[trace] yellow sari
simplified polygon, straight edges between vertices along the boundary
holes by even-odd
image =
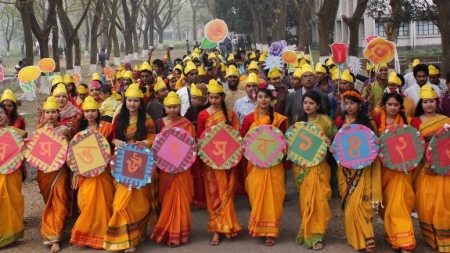
[[[293,163],[293,170],[297,188],[299,192],[299,209],[302,220],[296,240],[296,244],[304,245],[307,248],[311,248],[316,244],[323,241],[331,215],[330,208],[328,202],[331,196],[330,177],[331,179],[331,168],[327,162],[326,157],[322,162],[316,166],[305,168]],[[309,120],[309,122],[314,124],[321,128],[329,139],[333,138],[337,130],[332,120],[326,115],[321,114],[314,120]]]
[[[274,166],[269,168],[260,168],[256,166],[249,161],[247,169],[248,174],[245,181],[246,190],[248,194],[251,208],[250,218],[248,224],[249,234],[254,237],[279,237],[279,227],[283,212],[283,203],[285,195],[285,174],[283,161]],[[274,118],[271,125],[286,131],[288,124],[287,118],[278,113],[274,113]],[[249,130],[261,125],[269,125],[270,121],[269,114],[259,118],[256,108],[254,115],[254,121],[250,126]]]
[[[415,204],[420,223],[421,232],[425,241],[434,249],[436,249],[440,252],[450,252],[450,176],[445,176],[437,175],[431,170],[429,165],[424,158],[415,171],[413,181],[415,196]],[[450,124],[450,119],[443,115],[437,115],[433,118],[421,123],[418,128],[422,135],[426,140],[430,139],[437,131],[443,128],[444,124]]]
[[[103,248],[107,250],[121,250],[136,247],[141,240],[145,237],[149,219],[156,222],[159,210],[155,204],[157,201],[157,190],[156,192],[157,172],[153,175],[151,183],[139,189],[132,189],[131,191],[125,186],[115,181],[114,180],[115,192],[113,203],[113,212],[108,224],[103,242]],[[137,116],[130,116],[130,122],[126,132],[126,143],[132,143],[136,142],[133,138],[137,127]],[[151,147],[155,136],[155,128],[151,117],[147,115],[145,124],[147,129],[147,134],[146,139]],[[116,117],[114,121],[121,120]]]
[[[203,163],[203,171],[206,193],[206,200],[209,217],[208,228],[208,232],[225,234],[227,238],[234,237],[242,230],[237,218],[234,206],[234,200],[235,176],[236,168],[232,168],[229,170],[215,170]],[[201,136],[202,129],[206,129],[221,122],[225,122],[225,118],[222,111],[215,112],[214,114],[210,115],[207,109],[199,113],[198,122],[197,136]],[[239,128],[239,121],[236,115],[232,110],[228,110],[227,114],[232,125],[238,132]]]
[[[103,241],[108,223],[113,212],[112,207],[114,196],[114,185],[110,170],[108,166],[103,173],[96,177],[90,177],[88,178],[80,176],[80,182],[81,186],[78,189],[78,206],[81,212],[81,213],[73,227],[71,236],[70,243],[75,245],[86,246],[97,249],[103,249]],[[111,124],[107,122],[101,122],[97,130],[99,132],[107,139],[111,136],[113,129]]]
[[[338,165],[338,174],[339,192],[342,199],[341,207],[344,213],[344,228],[348,244],[352,246],[357,250],[375,248],[374,232],[372,222],[374,214],[372,206],[373,202],[379,203],[382,199],[381,188],[381,161],[377,158],[372,164],[362,169],[358,170],[349,169]],[[376,130],[376,125],[372,127]],[[344,122],[344,125],[348,124]]]
[[[150,239],[157,241],[159,243],[165,243],[170,246],[176,246],[182,244],[187,244],[191,229],[191,215],[190,204],[192,201],[194,194],[193,178],[189,169],[180,173],[172,174],[160,170],[159,179],[159,201],[162,207],[159,218],[153,231],[150,237]],[[181,117],[177,120],[172,122],[168,125],[163,127],[162,130],[177,127],[187,130],[195,138],[195,129],[192,123],[184,117]],[[164,124],[162,119],[160,119],[160,123]]]

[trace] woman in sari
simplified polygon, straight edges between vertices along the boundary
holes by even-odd
[[[2,213],[0,216],[0,248],[10,244],[23,237],[24,231],[24,226],[23,222],[24,214],[24,197],[21,192],[22,188],[22,176],[21,169],[18,169],[9,174],[0,174],[0,209]],[[0,129],[8,128],[8,117],[7,110],[4,105],[0,102]]]
[[[220,245],[220,234],[224,234],[228,238],[235,237],[242,229],[237,219],[234,206],[235,168],[219,170],[215,170],[205,164],[203,164],[203,171],[206,193],[206,201],[209,217],[208,228],[208,232],[215,233],[209,245],[216,246]],[[200,138],[204,130],[219,123],[223,122],[230,125],[238,131],[239,129],[239,121],[235,113],[231,110],[227,110],[224,101],[225,95],[223,86],[214,80],[210,80],[208,86],[208,99],[211,105],[206,109],[200,112],[198,116],[197,133],[197,139]]]
[[[413,226],[411,218],[411,213],[414,207],[414,193],[412,183],[413,173],[407,173],[392,170],[382,165],[381,170],[381,177],[383,200],[384,208],[379,208],[379,213],[384,222],[384,226],[387,240],[393,249],[406,253],[410,252],[414,249],[416,244],[414,234]],[[401,125],[408,124],[408,120],[405,114],[402,110],[403,106],[403,97],[395,91],[391,93],[389,92],[383,95],[380,101],[381,105],[381,113],[373,116],[377,126],[378,134],[381,135],[389,127],[395,125]]]
[[[63,84],[58,84],[58,85],[54,90],[52,94],[56,99],[59,105],[60,109],[60,118],[59,123],[66,126],[71,129],[73,127],[73,123],[74,121],[80,113],[80,110],[73,104],[69,100],[69,96],[65,85]]]
[[[156,222],[158,211],[156,207],[150,203],[158,201],[154,191],[157,174],[152,175],[152,183],[138,189],[130,189],[116,181],[114,183],[116,191],[113,202],[113,213],[109,221],[104,239],[103,246],[104,249],[113,251],[122,250],[126,252],[134,252],[139,242],[145,237],[148,223],[150,218]],[[132,84],[127,90],[125,94],[125,103],[122,107],[118,115],[113,119],[113,143],[116,148],[120,148],[127,143],[136,143],[147,147],[151,147],[155,136],[155,129],[154,124],[150,116],[146,114],[143,102],[144,93],[139,89],[139,84]]]
[[[279,227],[283,212],[283,202],[285,195],[285,175],[283,161],[269,168],[260,168],[253,164],[249,161],[247,167],[248,174],[245,181],[245,188],[248,195],[251,208],[250,218],[248,224],[249,234],[254,237],[266,237],[265,242],[266,246],[275,246],[275,240],[273,239],[279,237]],[[280,129],[283,133],[287,130],[288,124],[287,117],[281,115],[275,112],[271,104],[275,97],[272,93],[272,90],[267,89],[266,85],[261,85],[257,91],[256,104],[256,108],[253,113],[246,116],[243,121],[241,131],[241,136],[245,136],[249,130],[262,125],[271,125]]]
[[[377,158],[372,164],[362,169],[357,170],[346,168],[342,166],[338,166],[338,176],[339,192],[342,199],[341,203],[341,207],[344,212],[344,227],[348,245],[349,244],[357,250],[365,250],[365,252],[373,252],[375,247],[374,233],[372,221],[374,214],[373,207],[377,207],[382,200],[381,187],[380,162]],[[374,121],[362,111],[364,100],[357,90],[352,89],[341,94],[345,108],[345,113],[336,118],[335,122],[338,129],[347,124],[360,124],[367,127],[376,133],[376,126]],[[375,142],[379,144],[379,139]]]
[[[332,191],[329,183],[331,176],[331,168],[327,161],[326,157],[318,165],[310,167],[303,167],[293,163],[294,176],[299,194],[299,208],[302,222],[296,239],[296,243],[302,245],[310,249],[319,250],[323,248],[323,240],[331,217],[331,213],[328,201],[330,199]],[[331,144],[331,140],[337,131],[333,121],[325,113],[321,104],[321,95],[316,91],[308,91],[302,96],[304,113],[298,117],[299,121],[308,122],[316,125],[325,133],[327,146]]]
[[[6,89],[3,93],[1,97],[0,101],[4,106],[6,110],[8,118],[8,126],[12,126],[12,127],[25,131],[25,119],[21,116],[20,115],[19,116],[16,96],[14,94],[10,89]]]
[[[41,230],[44,245],[51,245],[51,251],[52,253],[61,251],[59,244],[64,228],[64,223],[68,213],[68,205],[67,207],[69,192],[69,168],[65,165],[56,171],[45,173],[39,169],[37,172],[37,179],[39,188],[44,200],[45,204],[44,210],[42,215]],[[59,108],[59,104],[53,96],[49,96],[43,106],[44,120],[37,128],[51,128],[65,135],[67,142],[69,142],[71,138],[70,130],[65,126],[58,122],[60,117]]]
[[[434,249],[436,249],[440,252],[450,252],[450,208],[448,204],[450,197],[450,177],[436,174],[432,169],[424,157],[422,161],[415,170],[413,178],[413,183],[415,195],[415,205],[420,223],[421,228],[421,232],[425,241]],[[421,88],[420,95],[420,99],[417,105],[415,115],[411,121],[411,125],[419,130],[427,143],[431,140],[433,136],[437,131],[442,129],[445,124],[450,124],[450,118],[436,112],[438,104],[438,96],[431,86],[425,85]]]
[[[179,173],[169,173],[161,170],[159,174],[159,197],[158,199],[161,204],[161,212],[157,223],[151,235],[150,239],[157,241],[159,243],[165,243],[169,246],[178,246],[182,244],[187,244],[191,228],[191,217],[190,204],[193,198],[194,193],[193,184],[193,178],[189,169]],[[183,129],[190,133],[193,138],[195,138],[195,129],[192,123],[188,120],[180,115],[181,101],[178,95],[174,92],[170,92],[164,100],[164,109],[166,116],[156,120],[157,132],[176,127]]]
[[[81,212],[72,230],[70,243],[82,246],[86,246],[97,249],[103,249],[103,241],[108,223],[112,214],[112,206],[114,195],[114,186],[109,167],[107,167],[103,173],[95,177],[86,177],[75,174],[73,175],[72,188],[78,190],[77,198],[78,200],[78,206]],[[88,96],[82,104],[83,114],[76,129],[77,132],[86,130],[99,132],[109,141],[111,141],[113,129],[111,123],[100,121],[99,105],[92,97]],[[86,159],[93,159],[93,157],[86,157]]]

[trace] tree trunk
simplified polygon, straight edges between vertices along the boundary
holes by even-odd
[[[247,0],[245,1],[250,11],[250,13],[252,17],[253,23],[252,21],[253,27],[256,47],[257,49],[261,49],[262,43],[261,37],[261,33],[258,14],[256,9],[254,8],[254,4],[251,0]]]
[[[368,2],[368,0],[358,0],[357,5],[354,12],[353,11],[353,16],[350,18],[344,15],[341,17],[344,22],[348,25],[350,34],[349,49],[349,55],[356,56],[358,56],[359,50],[359,26],[362,18],[366,9]]]
[[[299,0],[291,0],[292,5],[298,17],[298,21],[299,25],[297,27],[298,49],[306,51],[306,49],[310,47],[312,37],[311,30],[311,19],[312,7],[314,7],[314,0],[307,0],[303,1]]]
[[[54,72],[59,73],[60,71],[60,65],[59,46],[59,28],[57,22],[55,22],[52,29],[52,48],[53,58],[55,62],[55,68]]]
[[[75,68],[79,66],[81,66],[81,48],[80,39],[78,35],[76,35],[73,41],[74,49],[74,64]]]
[[[137,29],[133,29],[132,33],[133,37],[133,46],[134,50],[133,52],[135,55],[139,53],[139,41],[137,31]]]
[[[287,11],[287,4],[288,0],[277,0],[276,3],[274,12],[276,13],[275,16],[275,21],[273,35],[272,40],[275,41],[284,40],[285,38],[286,23]]]
[[[158,43],[159,45],[163,45],[163,39],[164,41],[163,34],[164,36],[164,31],[163,29],[159,29],[158,32]]]
[[[391,9],[391,22],[387,23],[384,28],[387,38],[387,40],[392,41],[396,41],[398,37],[398,33],[400,26],[402,22],[400,17],[397,16],[403,11],[402,8],[402,1],[398,0],[390,0],[389,4]]]
[[[34,61],[34,48],[33,37],[31,29],[31,25],[28,11],[30,11],[26,7],[29,1],[25,0],[17,0],[15,6],[18,9],[21,16],[22,24],[24,35],[25,50],[26,60],[26,65],[28,66],[33,65]]]
[[[192,25],[193,37],[192,41],[196,41],[197,39],[197,11],[194,7],[192,13],[193,18],[192,16]]]
[[[151,18],[149,28],[149,44],[150,46],[154,46],[155,36],[154,37],[155,29],[155,19],[153,18]],[[153,10],[152,16],[154,17],[155,13],[156,15],[156,10]]]
[[[337,11],[339,6],[340,0],[324,0],[320,8],[318,15],[318,21],[319,45],[320,55],[328,55],[332,52],[329,45],[333,43],[333,36]]]
[[[131,24],[132,21],[128,6],[126,0],[121,0],[123,11],[125,27],[124,26],[125,30],[123,32],[125,43],[125,53],[127,56],[133,53],[133,42]]]
[[[441,64],[442,62],[441,69],[441,73],[446,73],[450,72],[450,20],[448,17],[448,10],[450,10],[450,1],[446,0],[433,0],[433,2],[436,6],[438,11],[439,23],[440,30],[441,36],[441,43],[442,53]]]
[[[66,72],[67,72],[71,73],[73,70],[73,41],[66,41],[65,45],[66,47],[65,53],[66,65]]]
[[[100,24],[102,15],[103,13],[103,5],[102,1],[97,1],[94,17],[92,23],[90,34],[91,53],[90,58],[90,64],[92,65],[96,65],[97,63],[97,56],[98,50],[97,39],[99,35],[98,32],[98,28]]]

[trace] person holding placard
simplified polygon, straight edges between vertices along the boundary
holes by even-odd
[[[434,249],[436,249],[440,252],[450,252],[450,209],[447,202],[450,198],[450,177],[439,175],[432,170],[429,164],[424,157],[422,161],[416,168],[413,177],[413,181],[415,196],[415,205],[420,223],[421,228],[421,232],[425,241]],[[415,115],[411,121],[411,125],[420,131],[426,142],[426,148],[435,133],[443,128],[445,124],[450,124],[450,118],[437,113],[438,95],[431,85],[423,85],[420,91],[419,97],[419,101],[416,107]]]
[[[58,122],[63,125],[67,126],[71,130],[73,126],[73,122],[77,117],[80,113],[80,110],[74,105],[69,101],[69,97],[66,86],[63,84],[58,84],[56,88],[54,89],[52,94],[56,99],[58,103],[60,109],[59,110],[59,118]]]
[[[279,237],[279,227],[283,212],[283,201],[286,193],[285,188],[285,175],[283,163],[282,161],[274,166],[267,168],[261,168],[254,164],[249,159],[247,169],[247,176],[245,182],[245,189],[249,196],[249,200],[251,208],[250,218],[248,224],[249,234],[254,237],[266,237],[265,246],[275,246],[275,238]],[[288,118],[276,112],[271,104],[275,97],[272,90],[267,89],[267,84],[259,86],[256,95],[256,107],[253,113],[246,116],[243,121],[241,131],[241,136],[245,136],[249,130],[262,125],[271,125],[279,129],[284,133],[287,129],[288,125]]]
[[[341,165],[338,168],[338,178],[339,190],[342,201],[342,208],[344,212],[344,224],[347,243],[357,250],[365,250],[365,252],[374,252],[375,246],[374,232],[373,227],[372,220],[374,216],[373,206],[379,204],[382,198],[381,187],[381,178],[380,173],[381,165],[378,158],[372,164],[364,168],[357,170],[346,168]],[[367,127],[376,133],[376,124],[363,110],[364,99],[357,90],[353,89],[343,92],[342,97],[346,111],[335,119],[335,123],[339,130],[343,125],[353,124],[360,124]]]
[[[182,244],[187,244],[190,233],[191,225],[191,214],[190,207],[194,194],[193,178],[190,169],[181,172],[172,174],[161,170],[159,176],[159,193],[158,200],[161,204],[161,212],[157,223],[149,239],[157,241],[159,243],[165,243],[169,246],[178,246]],[[165,116],[156,121],[157,132],[176,127],[186,130],[194,139],[196,134],[193,124],[188,120],[180,115],[181,101],[178,95],[174,92],[170,92],[164,100],[164,108]]]
[[[14,93],[9,89],[5,89],[0,99],[0,103],[3,104],[6,110],[7,115],[8,119],[8,126],[11,126],[21,130],[25,131],[26,128],[25,123],[25,119],[21,116],[20,116],[18,112],[17,99]]]
[[[81,212],[72,230],[70,243],[75,245],[86,246],[97,249],[103,249],[103,241],[108,223],[112,215],[112,205],[114,197],[114,186],[111,174],[108,166],[103,173],[95,177],[86,177],[76,174],[73,175],[72,186],[73,189],[78,189],[78,206]],[[110,143],[112,137],[113,128],[111,123],[100,120],[101,116],[99,110],[99,105],[92,96],[87,96],[82,105],[83,113],[76,127],[77,132],[88,130],[100,132]]]
[[[206,200],[208,212],[210,219],[208,223],[208,232],[214,233],[213,237],[210,243],[213,246],[218,246],[220,243],[220,234],[225,234],[226,238],[235,237],[242,229],[236,215],[234,205],[234,192],[236,167],[229,170],[215,170],[204,164],[203,171],[206,193]],[[197,139],[200,138],[204,130],[221,122],[228,124],[238,131],[240,127],[238,118],[232,110],[227,109],[224,101],[225,97],[224,88],[216,80],[210,80],[208,84],[208,99],[211,105],[206,109],[200,112],[198,116],[197,133]]]
[[[37,172],[37,179],[39,188],[44,200],[45,204],[42,216],[41,229],[41,234],[45,245],[51,245],[51,253],[60,252],[60,247],[59,243],[64,229],[65,220],[69,212],[67,202],[68,204],[69,190],[69,170],[64,164],[59,170],[45,173],[39,169]],[[66,137],[66,141],[69,142],[72,136],[69,128],[59,122],[60,117],[60,107],[56,98],[52,96],[49,96],[43,106],[44,119],[42,124],[38,125],[37,129],[42,128],[52,128]],[[63,93],[54,93],[57,94],[65,94]],[[65,85],[64,87],[62,87],[65,91]]]
[[[384,208],[379,208],[380,217],[383,219],[386,236],[388,242],[394,250],[399,250],[404,253],[410,252],[415,249],[416,244],[413,226],[411,218],[411,213],[414,207],[414,192],[412,187],[413,173],[407,173],[390,169],[382,165],[381,172],[381,177]],[[388,89],[381,98],[381,112],[373,116],[376,123],[379,136],[384,133],[387,128],[396,125],[401,126],[409,123],[409,119],[407,118],[402,110],[404,101],[402,96],[398,93],[401,90],[393,90],[393,92]]]
[[[9,174],[0,174],[0,190],[1,194],[0,209],[2,213],[0,216],[0,248],[13,243],[18,239],[23,238],[24,230],[24,226],[23,222],[24,216],[24,197],[21,192],[22,188],[22,176],[21,169],[16,169],[15,171]],[[4,105],[0,102],[0,129],[8,127],[8,119],[7,110]]]
[[[331,168],[325,157],[318,165],[310,167],[303,167],[293,163],[294,174],[299,192],[299,207],[302,222],[296,239],[296,243],[315,250],[320,250],[324,248],[323,241],[331,216],[331,211],[328,202],[331,196],[332,191],[330,186]],[[331,145],[331,140],[337,132],[336,126],[332,120],[326,113],[321,104],[323,100],[321,94],[317,91],[309,91],[302,95],[302,101],[304,113],[299,116],[298,120],[301,122],[308,122],[316,125],[324,132],[326,137],[325,141],[327,145]]]
[[[108,225],[104,239],[103,248],[107,250],[125,250],[125,252],[132,252],[136,251],[136,247],[145,236],[148,223],[152,225],[156,224],[159,211],[157,200],[157,172],[152,177],[151,183],[139,189],[131,189],[115,181],[115,186],[116,190],[113,202],[113,213]],[[125,101],[119,113],[113,120],[113,144],[117,149],[128,143],[134,143],[143,145],[149,148],[152,144],[155,136],[155,127],[153,121],[150,116],[146,114],[143,102],[144,94],[139,88],[139,84],[131,84],[125,92]]]

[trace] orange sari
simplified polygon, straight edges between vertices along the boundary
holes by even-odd
[[[434,249],[436,249],[440,252],[450,252],[450,207],[449,203],[450,195],[450,176],[443,176],[435,174],[430,168],[424,157],[422,161],[415,170],[413,178],[413,183],[415,195],[415,204],[418,216],[420,222],[421,232],[425,241]],[[432,119],[430,119],[425,122],[421,122],[419,118],[415,117],[412,119],[411,124],[418,129],[425,140],[429,141],[434,134],[439,130],[443,128],[444,124],[450,124],[450,118],[443,115],[437,115]],[[412,122],[419,121],[418,126]]]
[[[131,189],[131,191],[125,186],[115,181],[114,180],[115,192],[113,203],[113,212],[108,224],[103,242],[103,248],[107,250],[122,250],[136,247],[145,236],[149,219],[156,220],[159,210],[152,203],[157,201],[157,197],[155,189],[157,172],[152,178],[151,183],[139,189]],[[137,127],[137,117],[130,116],[130,122],[126,132],[126,143],[132,143],[136,142],[133,138]],[[147,134],[146,139],[151,147],[155,136],[155,128],[151,117],[147,115],[145,124],[147,129]],[[114,120],[114,124],[119,120],[120,114]]]
[[[215,170],[203,163],[204,182],[205,183],[207,208],[209,216],[208,228],[208,232],[215,233],[221,233],[225,234],[227,238],[234,237],[242,230],[235,213],[234,202],[235,172],[236,168],[232,168],[229,170]],[[200,112],[198,117],[197,138],[201,136],[202,132],[209,127],[226,121],[222,111],[215,112],[214,114],[210,115],[208,109],[207,109]],[[239,121],[236,115],[232,110],[228,110],[227,113],[232,126],[238,131],[239,129]]]
[[[189,169],[180,173],[172,174],[162,171],[159,174],[159,201],[162,207],[158,221],[150,237],[150,239],[154,240],[159,243],[165,243],[170,246],[177,246],[181,244],[187,244],[191,229],[191,217],[190,204],[192,201],[194,193],[193,180],[190,170]],[[181,117],[177,120],[172,122],[168,125],[164,127],[164,123],[161,118],[162,130],[177,127],[187,130],[195,138],[195,129],[192,123],[184,117]]]
[[[248,175],[245,181],[246,190],[248,194],[251,208],[250,218],[248,224],[249,234],[254,237],[279,237],[279,227],[283,212],[283,203],[285,195],[285,174],[283,161],[269,168],[260,168],[256,166],[249,160],[247,169]],[[249,130],[261,125],[266,125],[270,124],[270,119],[268,114],[260,118],[257,113],[257,108],[254,113],[247,116],[243,121],[252,120]],[[274,113],[274,118],[271,125],[277,127],[283,132],[287,130],[288,124],[287,118],[278,113]],[[240,133],[243,135],[246,133]]]
[[[112,206],[114,195],[114,186],[109,167],[107,167],[103,173],[96,177],[91,177],[87,178],[80,175],[80,186],[78,189],[78,206],[81,212],[81,213],[73,227],[71,236],[70,243],[75,245],[86,246],[97,249],[103,249],[103,241],[106,231],[107,226],[112,214]],[[113,129],[111,123],[105,122],[102,121],[97,129],[106,139],[110,139]]]
[[[64,224],[68,211],[69,181],[69,176],[70,172],[68,167],[65,165],[57,171],[46,173],[39,170],[37,172],[37,179],[39,188],[44,200],[45,204],[44,210],[42,215],[41,230],[41,234],[43,238],[43,243],[46,245],[50,245],[61,240],[61,238],[64,228]],[[68,143],[71,138],[70,131],[66,126],[62,125],[58,125],[53,128],[62,133],[66,136]]]

